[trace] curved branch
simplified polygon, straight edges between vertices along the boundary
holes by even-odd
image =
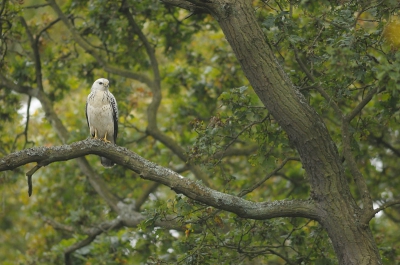
[[[286,200],[270,202],[252,202],[239,197],[223,193],[212,189],[189,179],[183,177],[177,173],[167,168],[162,167],[145,159],[123,147],[105,143],[101,141],[93,139],[88,139],[81,141],[67,145],[48,147],[36,147],[20,151],[9,155],[0,159],[0,171],[11,170],[23,165],[34,162],[44,165],[60,161],[64,161],[92,154],[100,155],[112,160],[116,163],[129,169],[139,174],[141,178],[157,182],[166,185],[176,192],[181,193],[192,199],[214,207],[234,213],[244,218],[259,219],[265,219],[279,217],[302,217],[317,220],[319,219],[317,209],[312,200],[305,201],[301,200]]]
[[[371,219],[379,212],[384,210],[389,207],[400,204],[400,198],[392,200],[391,200],[384,203],[379,207],[375,209],[370,213],[365,216],[364,221],[365,224],[368,224]]]

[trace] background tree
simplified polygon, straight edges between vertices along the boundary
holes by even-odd
[[[0,169],[2,173],[1,257],[6,263],[75,264],[167,263],[192,264],[238,263],[299,264],[392,264],[399,261],[397,231],[399,222],[397,167],[399,151],[397,136],[399,65],[398,13],[400,6],[396,1],[318,1],[191,1],[177,0],[151,1],[69,1],[64,3],[32,1],[14,2],[3,0],[1,7],[1,61],[0,90],[2,109]],[[107,77],[120,108],[120,135],[117,146],[110,146],[95,140],[84,140],[88,135],[84,112],[84,103],[92,82],[99,77]],[[120,164],[109,171],[101,167],[97,158],[86,154],[101,154]],[[26,183],[20,179],[25,173],[33,179],[33,196],[28,199]]]

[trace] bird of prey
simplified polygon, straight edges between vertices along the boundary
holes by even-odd
[[[103,77],[95,81],[92,86],[91,91],[87,98],[86,105],[86,117],[91,136],[96,139],[102,140],[106,142],[115,144],[118,132],[118,109],[116,100],[112,93],[108,90],[109,86],[109,81]],[[105,167],[110,167],[115,166],[113,162],[105,157],[101,157],[101,164]]]

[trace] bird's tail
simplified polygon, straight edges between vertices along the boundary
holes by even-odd
[[[101,163],[104,167],[109,168],[113,167],[115,164],[114,162],[104,157],[100,157],[101,159]]]

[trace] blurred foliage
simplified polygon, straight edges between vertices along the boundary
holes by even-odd
[[[352,148],[360,169],[364,175],[376,204],[396,196],[400,188],[400,179],[396,176],[400,169],[399,113],[400,82],[399,1],[295,1],[278,0],[274,1],[253,1],[259,23],[278,59],[296,86],[323,118],[335,142],[341,151],[340,119],[331,108],[332,101],[345,113],[350,113],[372,88],[378,88],[379,92],[352,122]],[[163,100],[158,112],[158,125],[161,131],[179,144],[187,153],[190,162],[198,164],[208,175],[214,189],[236,195],[260,181],[286,158],[298,156],[284,133],[253,92],[216,21],[207,14],[196,14],[186,19],[189,13],[154,0],[130,1],[125,2],[140,28],[155,51],[161,72]],[[73,264],[338,264],[326,233],[316,222],[298,218],[281,218],[259,221],[242,219],[233,214],[211,208],[176,194],[166,187],[160,186],[148,198],[140,210],[148,218],[138,227],[105,231],[90,244],[72,253]],[[148,107],[153,93],[142,83],[105,72],[102,65],[75,43],[70,33],[47,4],[38,0],[12,1],[2,0],[1,5],[0,71],[12,81],[33,88],[37,87],[36,67],[28,32],[36,38],[40,57],[44,91],[53,102],[55,111],[70,133],[69,142],[85,139],[88,134],[83,106],[93,80],[100,77],[107,77],[120,108],[120,133],[117,142],[150,160],[173,169],[184,168],[185,164],[171,150],[146,133]],[[50,164],[34,174],[34,194],[29,199],[24,175],[33,165],[24,166],[17,170],[0,173],[1,192],[0,257],[2,264],[62,264],[64,249],[85,238],[81,227],[93,227],[117,216],[96,193],[74,161]],[[153,76],[151,62],[142,42],[121,11],[121,1],[67,0],[58,3],[81,35],[106,62],[127,70]],[[2,156],[32,146],[49,146],[61,143],[37,100],[31,99],[0,86],[0,151]],[[270,201],[288,198],[308,199],[309,187],[300,161],[289,161],[284,168],[244,198],[254,201]],[[400,207],[393,207],[380,214],[370,223],[385,264],[400,263],[400,235],[391,231],[399,231]],[[110,170],[102,169],[97,156],[87,156],[89,160],[117,196],[134,201],[153,184],[118,166]],[[154,221],[170,220],[171,215],[183,231],[154,228]],[[75,233],[57,230],[43,220],[43,216],[73,228]],[[328,102],[315,90],[320,85],[332,99]],[[348,172],[354,196],[359,197]],[[28,100],[30,104],[29,120],[25,115]],[[194,174],[184,171],[183,176],[194,179]],[[312,81],[299,62],[314,76]]]

